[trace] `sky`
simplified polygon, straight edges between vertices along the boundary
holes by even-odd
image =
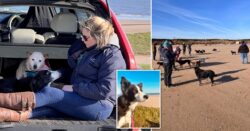
[[[121,83],[121,77],[123,76],[129,81],[133,84],[136,84],[143,83],[143,87],[142,88],[144,93],[160,93],[160,71],[152,71],[154,70],[148,71],[135,71],[128,70],[126,71],[118,71],[117,74],[117,94],[120,95],[121,95],[121,86],[120,81]]]
[[[250,0],[152,0],[152,38],[177,39],[183,38],[192,39],[245,39],[250,38]]]

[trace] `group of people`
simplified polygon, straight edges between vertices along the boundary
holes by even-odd
[[[71,81],[71,85],[63,87],[62,89],[55,88],[48,86],[44,87],[41,91],[35,93],[33,92],[7,93],[0,93],[0,121],[22,121],[30,118],[53,115],[57,114],[60,117],[68,116],[83,120],[101,120],[106,119],[110,116],[116,101],[115,93],[116,87],[116,70],[121,69],[126,69],[126,65],[120,49],[117,45],[120,44],[110,42],[111,37],[114,35],[114,30],[112,25],[109,21],[97,16],[91,16],[88,20],[81,22],[81,31],[82,39],[73,43],[68,52],[68,64],[72,70]],[[70,89],[73,91],[66,91]]]
[[[183,55],[186,55],[186,48],[187,48],[189,56],[191,56],[192,49],[191,45],[192,46],[191,44],[185,44],[185,43],[184,41],[182,45],[183,51]]]
[[[179,56],[181,52],[181,50],[178,45],[173,51],[173,46],[172,48],[173,42],[170,40],[164,40],[160,45],[159,50],[160,54],[160,58],[163,62],[164,70],[164,82],[167,87],[169,87],[173,86],[171,77],[172,73],[175,63],[175,61],[178,61],[180,57]],[[241,60],[243,64],[247,64],[248,62],[248,57],[249,49],[246,42],[244,41],[242,41],[240,46],[238,50],[238,53],[240,53]],[[187,47],[190,56],[191,52],[191,44],[186,45],[185,43],[182,44],[183,48],[183,53],[185,56],[186,48]],[[152,54],[154,54],[154,58],[155,60],[155,56],[156,52]],[[155,47],[156,49],[156,46]]]

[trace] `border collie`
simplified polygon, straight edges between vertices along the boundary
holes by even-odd
[[[131,128],[131,118],[136,107],[138,103],[139,102],[143,102],[148,99],[148,95],[145,95],[142,90],[142,83],[140,83],[136,85],[132,84],[124,77],[122,77],[121,80],[121,85],[122,95],[118,97],[118,126],[116,127],[120,128],[128,124],[128,128]]]
[[[18,80],[15,78],[1,79],[0,82],[0,92],[5,93],[17,92],[30,91],[37,92],[44,88],[45,86],[50,85],[50,84],[61,76],[61,75],[62,74],[57,71],[42,70],[35,73],[34,76],[29,75],[31,76],[24,78],[22,78]]]

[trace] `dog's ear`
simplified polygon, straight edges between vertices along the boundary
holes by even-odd
[[[143,85],[142,83],[138,83],[140,84],[137,84],[141,89]]]
[[[48,59],[49,58],[49,54],[43,54],[45,59]]]
[[[31,56],[32,52],[27,51],[26,54],[28,57]]]
[[[126,78],[122,76],[121,79],[121,89],[123,94],[126,94],[126,91],[131,84]]]

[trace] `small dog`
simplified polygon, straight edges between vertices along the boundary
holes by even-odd
[[[195,73],[199,81],[199,85],[203,84],[202,83],[201,80],[207,78],[209,78],[211,81],[211,86],[213,86],[214,81],[214,77],[216,77],[217,76],[214,71],[210,70],[204,70],[200,69],[197,65],[194,69],[195,71]]]
[[[215,48],[211,51],[217,51],[217,49]]]
[[[200,50],[195,50],[196,53],[200,53]]]
[[[30,91],[37,92],[44,88],[45,86],[50,85],[50,84],[61,76],[61,73],[57,71],[41,70],[43,71],[39,71],[33,76],[35,77],[30,77],[22,78],[18,80],[15,78],[1,79],[0,82],[0,92],[5,93],[19,92]]]
[[[236,52],[232,50],[231,49],[231,54],[234,55],[236,55]]]
[[[205,52],[205,50],[195,50],[196,53],[200,54],[204,54]]]
[[[132,84],[124,77],[122,77],[121,80],[121,85],[122,95],[118,97],[118,126],[116,127],[120,128],[127,124],[130,126],[128,128],[132,127],[131,126],[131,120],[132,114],[136,107],[138,103],[139,102],[143,102],[148,99],[148,96],[143,93],[142,90],[142,83],[136,85]]]
[[[27,77],[26,71],[36,71],[43,70],[41,69],[47,70],[49,69],[47,65],[45,63],[45,59],[49,56],[45,55],[44,56],[41,52],[37,52],[29,53],[28,51],[28,58],[20,63],[20,64],[16,72],[16,79],[18,79],[19,81],[19,79]]]
[[[191,61],[192,60],[183,60],[179,59],[181,60],[175,61],[180,64],[181,68],[184,64],[188,63],[189,67],[191,67],[191,63],[190,65]]]

